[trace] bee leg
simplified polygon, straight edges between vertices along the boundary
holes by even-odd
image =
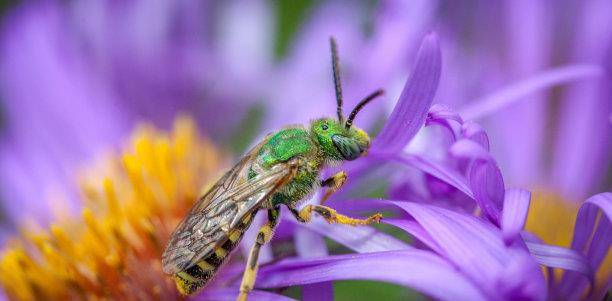
[[[322,205],[330,196],[341,188],[345,183],[347,179],[347,175],[345,171],[341,171],[337,173],[326,179],[321,182],[321,187],[328,187],[321,201]]]
[[[302,209],[298,212],[295,208],[289,208],[298,221],[303,222],[307,222],[311,220],[312,212],[314,212],[320,215],[325,218],[327,222],[331,224],[333,223],[350,225],[354,226],[371,224],[372,223],[378,223],[382,217],[382,214],[378,213],[371,216],[366,219],[357,219],[353,218],[337,213],[337,211],[329,207],[324,206],[320,205],[307,205]]]
[[[240,287],[240,292],[237,298],[237,301],[246,301],[248,293],[253,289],[255,282],[258,269],[258,259],[261,246],[268,242],[272,236],[279,219],[280,212],[280,208],[276,206],[276,208],[268,210],[268,222],[262,226],[259,230],[255,243],[251,249]]]

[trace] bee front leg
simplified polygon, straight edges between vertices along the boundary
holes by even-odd
[[[337,191],[345,184],[347,179],[347,175],[345,171],[341,171],[326,179],[321,182],[321,187],[327,187],[327,189],[321,201],[321,204],[325,203],[330,196]]]
[[[268,210],[268,222],[260,228],[254,244],[251,249],[241,283],[240,288],[240,292],[237,298],[237,301],[246,301],[248,294],[254,287],[258,269],[258,262],[259,252],[262,246],[270,240],[272,236],[279,219],[280,212],[280,208],[276,206],[276,208]]]

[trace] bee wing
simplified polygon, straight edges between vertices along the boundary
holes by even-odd
[[[162,256],[163,269],[165,273],[172,274],[187,269],[212,252],[217,244],[227,239],[229,232],[236,227],[243,217],[254,210],[280,187],[292,179],[297,170],[297,162],[290,161],[276,165],[269,170],[251,179],[241,181],[247,176],[243,175],[252,159],[252,155],[260,147],[256,147],[228,172],[196,203],[187,216],[175,230]]]

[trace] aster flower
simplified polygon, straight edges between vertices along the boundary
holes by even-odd
[[[445,300],[524,299],[540,300],[566,292],[545,281],[537,263],[579,272],[589,279],[599,264],[603,247],[609,246],[609,197],[606,193],[588,200],[578,220],[573,250],[551,247],[521,235],[529,201],[529,192],[506,188],[498,164],[489,151],[489,136],[480,126],[466,121],[448,109],[436,105],[430,109],[440,76],[440,55],[435,34],[425,38],[410,77],[390,118],[374,143],[370,159],[347,167],[355,180],[381,163],[403,163],[428,174],[424,186],[407,180],[400,171],[388,175],[397,177],[390,195],[393,201],[376,200],[345,202],[341,193],[331,205],[352,213],[385,208],[397,215],[387,223],[411,234],[418,242],[412,246],[384,232],[371,228],[348,228],[316,222],[311,225],[295,225],[284,221],[276,238],[277,245],[295,236],[295,251],[299,257],[282,260],[262,266],[256,288],[269,291],[256,290],[251,297],[265,299],[288,299],[277,294],[283,287],[301,285],[303,298],[331,299],[331,280],[364,279],[392,282],[413,288],[429,296]],[[122,164],[108,163],[109,173],[91,170],[95,177],[85,177],[81,182],[86,208],[103,209],[82,212],[88,229],[73,232],[59,224],[48,231],[30,233],[26,242],[11,249],[4,258],[8,270],[20,269],[19,264],[25,261],[28,269],[13,279],[9,273],[2,273],[10,295],[27,297],[40,293],[37,288],[43,287],[50,297],[65,297],[64,293],[97,296],[170,299],[178,297],[168,279],[164,278],[154,260],[169,232],[198,193],[198,187],[219,172],[218,157],[206,141],[196,137],[186,121],[181,121],[171,137],[150,129],[135,135],[133,149],[122,156]],[[436,148],[442,155],[433,159],[403,151],[423,125],[442,124],[454,138],[449,146]],[[198,299],[234,299],[244,263],[230,263]],[[63,241],[62,228],[75,241],[82,241],[91,254],[62,258],[70,249]],[[326,236],[357,253],[345,255],[330,255],[320,235]],[[586,280],[569,272],[563,288],[580,295]],[[50,271],[62,276],[54,285],[42,284],[35,271],[41,271],[40,275],[48,275]],[[191,145],[184,154],[193,154],[196,158],[181,157],[181,143]],[[98,234],[110,250],[96,247]],[[172,175],[168,161],[180,165]],[[602,240],[583,241],[593,233]],[[598,206],[605,212],[595,220]],[[128,213],[125,218],[117,212],[118,207]],[[425,196],[413,192],[425,188]],[[208,166],[200,170],[196,161]],[[100,174],[107,176],[108,180],[98,179]],[[472,214],[475,207],[481,214]]]
[[[602,190],[609,190],[609,180],[605,175],[610,163],[609,140],[609,117],[612,109],[609,102],[610,68],[607,47],[612,36],[608,17],[612,11],[612,7],[608,1],[594,1],[587,3],[564,3],[560,6],[526,1],[510,1],[481,5],[477,8],[490,15],[496,15],[495,19],[477,18],[478,26],[468,29],[455,20],[461,13],[462,7],[455,7],[457,15],[446,20],[454,19],[453,26],[446,28],[452,31],[466,29],[474,38],[469,45],[458,43],[456,47],[490,49],[485,69],[480,75],[468,80],[497,84],[509,79],[524,77],[559,63],[577,64],[568,68],[557,68],[536,80],[528,80],[469,102],[473,96],[460,97],[447,95],[464,119],[477,120],[487,127],[492,135],[499,139],[490,149],[504,171],[504,177],[508,185],[526,187],[534,192],[526,227],[547,243],[570,248],[576,216],[582,201]],[[530,90],[550,79],[569,79],[577,75],[585,79],[550,92]],[[598,287],[604,287],[611,275],[612,255],[608,255],[597,275]],[[460,86],[472,87],[474,95],[482,94],[491,87],[464,83]],[[519,98],[510,95],[530,91]],[[563,12],[570,10],[574,12],[571,17]],[[560,271],[555,271],[557,279],[561,277]],[[454,72],[452,62],[448,71]],[[496,28],[494,36],[489,28]]]

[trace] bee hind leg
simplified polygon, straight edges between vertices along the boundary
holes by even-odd
[[[270,240],[272,236],[279,219],[280,208],[276,207],[276,208],[268,210],[268,222],[260,228],[253,246],[251,249],[240,287],[240,292],[237,298],[237,301],[246,301],[248,294],[254,287],[258,269],[258,262],[259,252],[262,246]]]

